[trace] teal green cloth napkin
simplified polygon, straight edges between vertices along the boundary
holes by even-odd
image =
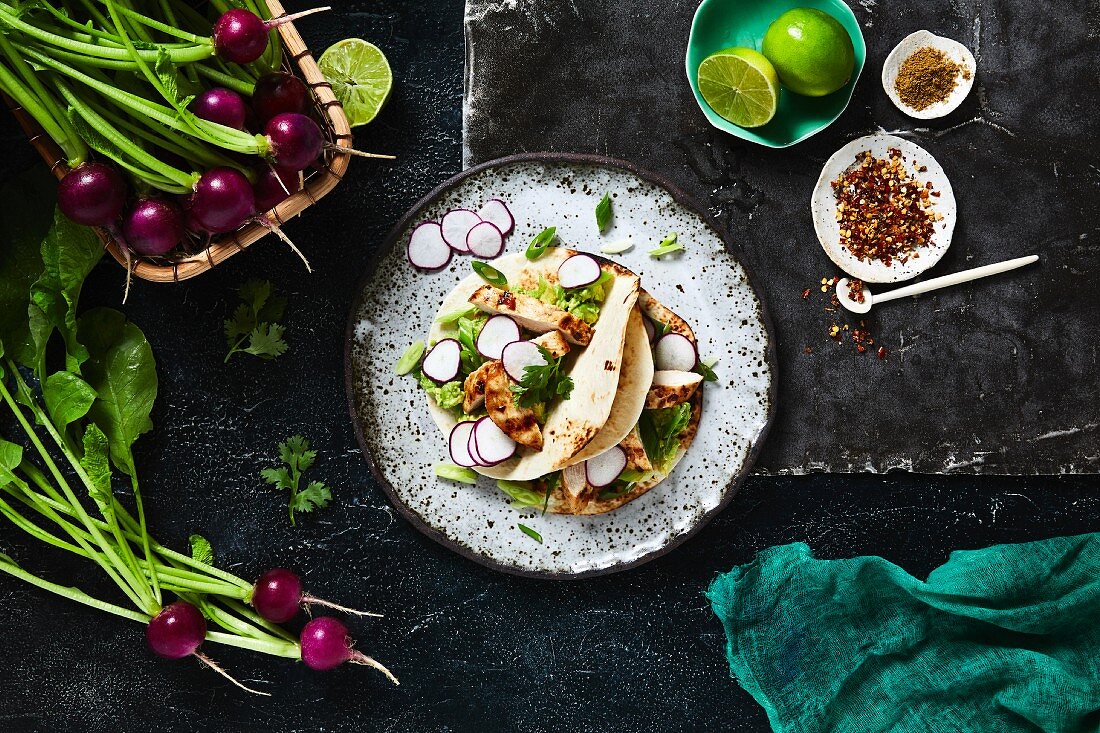
[[[1100,731],[1100,533],[955,553],[923,582],[881,557],[816,560],[807,545],[799,543],[763,550],[753,562],[716,578],[707,594],[728,638],[727,654],[733,676],[765,709],[776,733],[982,732],[999,733],[1047,731],[1060,733]]]

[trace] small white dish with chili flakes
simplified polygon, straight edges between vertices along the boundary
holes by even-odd
[[[869,283],[894,283],[913,278],[935,265],[944,255],[950,244],[956,219],[956,204],[950,182],[942,168],[930,153],[912,142],[888,134],[875,134],[854,140],[840,149],[826,162],[813,192],[811,206],[816,233],[826,253],[838,267],[853,277]]]

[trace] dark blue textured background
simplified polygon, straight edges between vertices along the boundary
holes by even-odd
[[[308,277],[295,257],[270,238],[199,279],[173,286],[138,283],[125,310],[148,334],[160,363],[161,395],[154,415],[155,431],[137,444],[153,534],[165,543],[183,549],[188,534],[199,531],[212,541],[220,564],[248,578],[277,563],[298,568],[315,594],[385,613],[386,619],[350,622],[362,648],[387,663],[404,682],[398,689],[359,666],[322,675],[283,660],[211,645],[206,650],[242,678],[273,693],[272,699],[247,696],[192,661],[162,662],[147,652],[140,627],[0,577],[0,725],[16,733],[35,731],[624,731],[767,730],[762,710],[728,677],[722,632],[701,594],[716,573],[746,561],[767,546],[801,539],[826,558],[878,553],[921,575],[942,562],[950,550],[1099,529],[1096,477],[1032,478],[822,475],[799,478],[751,478],[730,508],[685,547],[636,571],[577,583],[524,580],[491,572],[432,543],[395,515],[361,459],[345,407],[342,363],[344,320],[357,282],[390,225],[423,194],[459,169],[463,49],[461,0],[338,3],[337,12],[304,20],[299,28],[315,50],[352,34],[372,40],[386,50],[398,81],[392,100],[377,122],[358,135],[358,147],[400,155],[394,166],[355,160],[346,182],[286,230],[310,257],[316,272]],[[288,296],[288,354],[272,363],[240,358],[225,367],[221,322],[235,305],[234,288],[250,276],[272,279]],[[288,526],[284,497],[267,489],[256,474],[274,459],[276,442],[300,431],[321,451],[315,473],[336,489],[332,508]],[[110,595],[88,568],[32,543],[4,524],[0,547],[52,579]],[[86,284],[86,304],[119,304],[122,269],[105,260]],[[2,129],[5,175],[35,161],[24,139],[5,116]]]

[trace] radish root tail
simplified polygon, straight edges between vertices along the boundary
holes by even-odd
[[[348,147],[331,144],[327,144],[326,148],[345,154],[360,157],[385,160],[397,160],[396,156],[387,154],[380,154],[361,151]]]
[[[301,597],[301,602],[308,612],[311,605],[316,605],[361,617],[383,618],[383,614],[362,611],[336,604],[332,602],[309,595],[305,595]]]
[[[395,686],[399,686],[400,682],[386,667],[376,660],[355,649],[351,649],[350,654],[349,663],[358,664],[371,667],[383,673]]]
[[[250,693],[261,696],[271,696],[271,693],[257,690],[248,687],[230,675],[226,670],[202,653],[196,652],[193,654],[204,664],[208,667],[221,675],[238,687]]]
[[[289,237],[279,227],[263,216],[258,216],[256,221],[273,233],[291,249],[303,262],[308,272],[312,273],[312,269],[308,260]]]
[[[287,15],[284,15],[278,18],[267,21],[266,24],[269,28],[289,23],[300,18],[317,13],[331,10],[331,6],[323,6]]]

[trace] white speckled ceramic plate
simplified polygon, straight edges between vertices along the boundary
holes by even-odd
[[[393,230],[368,273],[349,315],[346,372],[349,406],[361,446],[378,479],[399,511],[428,536],[476,561],[507,572],[544,577],[581,577],[617,571],[651,560],[687,539],[730,501],[755,458],[775,411],[776,366],[772,329],[763,305],[744,267],[712,224],[668,184],[627,164],[592,156],[542,154],[516,156],[474,167],[439,187],[413,208]],[[698,438],[669,478],[651,491],[609,514],[590,516],[555,515],[512,509],[493,481],[483,477],[475,487],[437,479],[432,467],[447,460],[446,440],[428,414],[425,396],[411,378],[394,376],[393,366],[408,344],[427,335],[440,300],[470,271],[471,257],[456,254],[446,268],[430,274],[412,269],[404,253],[411,230],[422,220],[438,220],[449,208],[476,208],[494,196],[507,201],[516,219],[516,229],[507,239],[506,252],[522,251],[545,226],[556,226],[563,245],[598,253],[600,245],[630,237],[636,245],[630,252],[609,256],[641,275],[643,286],[692,325],[703,356],[717,357],[718,382],[707,384]],[[614,227],[601,237],[596,228],[593,209],[606,191],[614,197]],[[657,260],[646,255],[669,232],[676,231],[686,251]],[[542,534],[542,545],[519,531],[520,522]]]
[[[816,233],[826,253],[837,266],[850,275],[869,283],[887,283],[900,282],[915,277],[938,263],[950,245],[956,218],[956,203],[950,182],[941,166],[930,153],[914,143],[889,134],[873,134],[853,140],[834,153],[825,164],[812,194],[811,209]],[[935,223],[930,245],[919,249],[920,256],[904,263],[895,260],[889,267],[878,261],[861,261],[840,243],[840,227],[836,219],[837,203],[831,183],[856,162],[856,155],[869,150],[875,158],[887,158],[892,147],[901,151],[907,171],[920,183],[930,182],[941,195],[932,199],[932,210],[944,217]],[[927,166],[927,171],[917,172],[919,166]]]

